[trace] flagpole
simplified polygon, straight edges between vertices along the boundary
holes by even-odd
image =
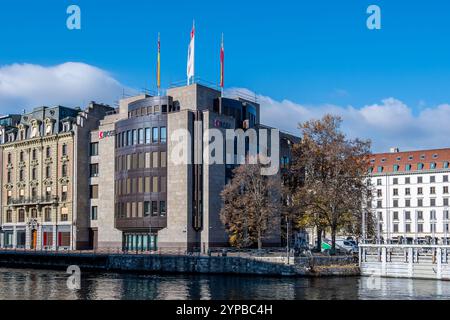
[[[221,46],[221,50],[220,57],[221,62],[220,79],[221,93],[221,97],[225,96],[224,95],[224,35],[222,32]]]
[[[161,67],[160,44],[160,33],[158,33],[158,45],[157,62],[157,85],[158,97],[160,96],[161,78]]]

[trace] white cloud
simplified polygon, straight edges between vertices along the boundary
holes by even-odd
[[[0,113],[17,113],[24,109],[29,110],[35,107],[40,106],[64,105],[71,107],[77,106],[84,107],[91,101],[94,101],[111,104],[120,97],[123,89],[127,89],[107,72],[93,66],[82,63],[69,62],[62,64],[48,67],[30,64],[15,64],[0,67]]]
[[[376,104],[357,107],[349,106],[340,106],[328,104],[318,105],[302,105],[289,100],[277,101],[267,96],[257,95],[261,108],[261,121],[265,124],[277,127],[296,134],[301,134],[297,127],[298,123],[314,118],[319,118],[328,113],[339,115],[344,119],[343,129],[351,137],[358,137],[372,140],[374,152],[383,152],[388,151],[390,147],[398,147],[402,150],[408,150],[450,147],[450,105],[446,104],[421,109],[418,114],[414,114],[412,109],[402,102],[394,98],[388,98]],[[246,89],[237,88],[230,91],[238,90],[254,96],[255,95]]]

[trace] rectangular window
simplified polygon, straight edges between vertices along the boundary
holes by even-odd
[[[145,131],[145,142],[146,144],[150,144],[151,142],[151,128],[146,128]]]
[[[151,212],[150,211],[150,203],[149,201],[145,201],[144,204],[144,217],[146,217],[150,216]]]
[[[152,201],[152,216],[158,216],[158,207],[157,203],[158,205],[157,201]]]
[[[145,167],[145,153],[139,153],[139,167],[140,169],[144,169]]]
[[[161,136],[160,134],[161,143],[164,144],[167,142],[167,131],[166,127],[162,127],[160,128]]]
[[[377,208],[382,208],[382,201],[377,201]]]
[[[43,232],[43,243],[44,247],[52,247],[53,245],[53,232]]]
[[[44,213],[45,212],[44,216],[45,222],[51,222],[52,218],[51,220],[51,208],[45,208],[45,209]]]
[[[393,232],[398,233],[399,229],[399,227],[398,223],[394,223],[396,224],[393,224]]]
[[[398,201],[396,198],[394,201],[393,199],[393,207],[396,208],[399,206]]]
[[[144,144],[145,139],[144,136],[144,128],[143,130],[142,128],[138,130],[138,139],[139,144]]]
[[[405,220],[407,221],[411,220],[411,215],[410,211],[405,211]]]
[[[418,177],[417,180],[418,185],[419,184],[423,183],[423,177]]]
[[[62,186],[61,201],[65,202],[66,200],[67,202],[68,187],[69,186]]]
[[[132,145],[136,145],[138,144],[138,140],[137,131],[138,130],[134,129],[132,131]]]
[[[382,191],[383,190],[379,189],[377,191],[377,197],[382,197]],[[394,196],[395,194],[395,190],[397,189],[394,189]]]
[[[151,168],[151,154],[152,153],[149,152],[145,153],[145,168]]]
[[[62,209],[61,207],[61,221],[66,222],[68,221],[68,208],[63,207]]]
[[[58,235],[58,246],[61,247],[70,247],[70,232],[59,232]]]
[[[444,198],[443,200],[443,204],[444,206],[448,206],[449,204],[449,199],[448,198]]]
[[[443,182],[448,182],[449,180],[449,176],[448,175],[444,175],[443,178]]]
[[[98,156],[99,153],[98,152],[99,143],[97,142],[95,142],[90,144],[90,156]]]
[[[164,193],[167,192],[167,178],[165,177],[161,177],[161,187],[160,192]]]
[[[393,180],[393,184],[396,185],[398,184],[398,178],[394,178]]]
[[[67,172],[68,174],[67,170],[67,166],[68,165],[64,164],[62,166],[62,177],[67,177]]]
[[[398,196],[399,192],[398,194],[398,189],[393,189],[393,194],[394,196]]]
[[[435,176],[430,176],[430,183],[435,183],[436,181]]]
[[[159,129],[156,127],[155,126],[152,130],[152,142],[154,143],[158,143],[159,141]]]
[[[155,193],[159,192],[158,181],[158,177],[153,177],[152,186],[153,187],[152,192]]]
[[[399,220],[398,216],[398,212],[396,211],[394,212],[393,213],[393,219],[394,221],[398,221]]]
[[[416,231],[419,233],[423,233],[423,224],[421,223],[417,225],[418,230]]]
[[[164,168],[167,166],[167,153],[165,152],[161,152],[160,157],[161,157],[160,162],[161,160],[161,167]]]
[[[98,177],[99,175],[99,164],[90,164],[90,177]]]
[[[419,220],[423,220],[423,211],[417,211],[417,219]]]
[[[12,210],[7,210],[6,213],[6,223],[12,223]]]
[[[160,201],[160,216],[164,217],[165,215],[166,217],[166,202],[164,201]]]
[[[405,184],[410,184],[410,178],[408,177],[406,178],[405,179]]]
[[[436,199],[430,199],[430,206],[436,206]]]
[[[410,199],[406,199],[405,202],[405,207],[410,207],[411,205],[411,200]]]
[[[424,194],[423,193],[423,188],[421,187],[420,186],[417,190],[417,194],[420,195]]]
[[[411,231],[411,224],[407,223],[405,226],[405,231],[406,233],[410,233]]]
[[[418,205],[416,206],[420,207],[423,207],[423,199],[418,199]]]
[[[405,195],[410,195],[410,188],[405,188]]]
[[[448,194],[449,192],[449,187],[448,186],[444,186],[443,188],[443,192],[444,194]]]
[[[430,194],[436,194],[436,188],[434,187],[430,187]]]
[[[92,206],[91,211],[91,219],[92,221],[96,221],[98,218],[98,207],[96,206]]]
[[[91,185],[90,188],[90,198],[93,199],[98,199],[99,192],[98,185]]]
[[[377,185],[380,186],[382,185],[382,179],[377,179]]]
[[[159,166],[158,152],[153,152],[152,155],[152,164],[153,168],[158,168]]]

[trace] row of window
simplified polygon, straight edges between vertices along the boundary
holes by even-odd
[[[424,220],[424,211],[415,211],[415,219],[418,220]],[[437,219],[437,211],[432,209],[429,213],[429,219],[432,221]],[[442,211],[442,220],[449,220],[450,217],[449,210],[446,210]],[[411,221],[411,211],[404,211],[404,220],[407,221]],[[399,211],[395,211],[392,213],[392,217],[393,221],[399,221]],[[383,215],[382,211],[377,213],[377,218],[379,221],[383,221]]]
[[[399,232],[409,233],[413,232],[411,226],[411,224],[409,223],[404,224],[404,230],[401,231],[398,223],[394,223],[393,226],[393,233],[401,233]],[[424,224],[418,222],[417,227],[417,231],[413,231],[419,233],[424,233]],[[429,228],[430,232],[437,232],[436,224],[434,223],[430,223]],[[445,232],[449,232],[449,223],[444,223],[443,226],[443,231]],[[379,226],[379,231],[383,233],[383,227],[381,223]]]
[[[32,203],[40,201],[44,201],[48,202],[52,201],[52,196],[53,194],[51,186],[47,186],[42,199],[39,198],[38,191],[38,187],[32,187],[30,190],[30,199],[26,202],[30,202]],[[64,184],[61,188],[61,197],[59,201],[64,202],[68,201],[68,186]],[[26,199],[25,198],[25,189],[18,189],[18,196],[17,203],[21,204],[25,203]],[[7,204],[12,204],[13,196],[13,191],[8,189],[6,193],[7,197]]]
[[[167,192],[167,178],[164,176],[160,177],[158,176],[146,177],[131,178],[116,180],[115,184],[116,196],[122,196],[134,194],[151,193],[163,193]]]
[[[131,170],[143,169],[156,168],[165,168],[167,165],[167,152],[141,152],[143,153],[138,153],[123,155],[116,157],[115,164],[115,168],[116,172]]]
[[[404,202],[404,207],[409,208],[407,207],[412,207],[411,199],[405,199]],[[429,206],[434,208],[437,204],[436,199],[432,198],[431,198],[429,202]],[[417,203],[416,207],[424,207],[424,203],[423,199],[417,199]],[[398,208],[400,207],[398,199],[394,199],[392,207],[394,208]],[[444,198],[442,202],[442,206],[449,206],[449,200],[448,198]],[[377,200],[377,204],[376,208],[383,208],[382,204],[382,200]]]
[[[52,148],[49,146],[45,148],[45,155],[47,159],[52,157]],[[31,160],[36,161],[34,160],[38,160],[38,150],[36,149],[32,149],[31,154]],[[63,144],[61,150],[62,156],[67,156],[68,154],[68,148],[67,144]],[[24,162],[25,160],[25,153],[24,151],[20,151],[19,156],[19,162]],[[7,157],[7,162],[8,164],[12,164],[12,154],[8,152]]]
[[[58,247],[66,248],[70,247],[70,232],[57,232],[57,243]],[[53,247],[53,232],[44,231],[42,234],[42,244],[44,248],[49,248]],[[26,231],[22,230],[16,232],[16,248],[25,248],[26,242]],[[8,248],[12,248],[14,244],[13,243],[13,238],[14,234],[13,231],[4,231],[4,247]]]
[[[136,129],[125,131],[116,135],[116,148],[119,148],[129,146],[147,144],[155,144],[159,143],[163,144],[167,143],[167,131],[166,127],[154,127],[152,128],[146,128]]]
[[[423,178],[422,176],[418,176],[416,179],[417,184],[420,184],[425,183]],[[449,182],[449,175],[443,175],[442,178],[442,183]],[[436,183],[437,181],[436,176],[430,176],[429,183]],[[405,177],[404,180],[404,184],[411,184],[411,177]],[[398,179],[400,178],[393,178],[392,183],[394,185],[398,185],[400,180]],[[382,179],[377,179],[377,186],[381,186],[383,183]]]
[[[423,163],[418,163],[416,169],[420,171],[425,169],[425,164]],[[429,169],[433,170],[437,168],[437,163],[433,162],[429,164]],[[386,170],[384,166],[378,166],[377,169],[377,173],[382,173]],[[395,164],[394,166],[393,164],[393,171],[396,172],[400,171],[401,168],[400,165]],[[405,171],[410,171],[413,169],[413,165],[409,164],[405,164]],[[442,168],[447,170],[450,166],[449,162],[445,161],[447,162],[444,162]],[[374,168],[370,167],[368,172],[373,173],[374,172]]]
[[[26,180],[26,169],[21,168],[19,171],[18,176],[18,181],[23,182]],[[45,170],[44,176],[46,179],[50,179],[52,175],[52,167],[49,165],[47,165],[44,170]],[[37,180],[38,178],[38,168],[34,167],[31,170],[30,176],[30,180]],[[68,165],[64,163],[61,167],[61,177],[67,177],[68,175]],[[12,171],[8,169],[7,174],[7,183],[12,183]]]
[[[421,154],[423,155],[420,155],[420,160],[424,160],[426,159],[426,155],[425,154]],[[432,155],[433,160],[434,159],[436,159],[440,156],[436,153]],[[410,161],[414,160],[414,156],[409,154],[408,159]],[[401,161],[403,157],[399,156],[396,159],[396,161]],[[381,161],[383,163],[387,161],[387,158],[382,158]],[[373,163],[377,160],[375,159],[371,159],[370,163]]]
[[[165,217],[166,215],[166,201],[145,201],[143,202],[137,202],[117,203],[116,208],[117,218],[139,218],[152,216],[153,217],[158,217],[156,216]]]
[[[16,223],[25,223],[28,216],[32,219],[37,219],[42,213],[38,213],[38,209],[31,209],[27,216],[24,209],[18,209],[16,215]],[[52,222],[52,207],[47,207],[43,209],[44,217],[44,222]],[[63,222],[67,222],[69,216],[68,212],[68,208],[62,207],[60,211],[59,221]],[[14,223],[14,214],[12,210],[7,210],[5,220],[6,223]]]
[[[442,189],[443,194],[449,194],[449,186],[443,186]],[[399,196],[399,189],[397,188],[392,188],[393,196]],[[417,187],[417,195],[423,195],[423,187]],[[436,194],[436,187],[432,186],[431,188],[430,186],[430,194],[432,195]],[[407,196],[411,195],[411,188],[405,188],[405,195]],[[381,197],[383,196],[383,192],[382,189],[378,189],[377,192],[377,197]]]

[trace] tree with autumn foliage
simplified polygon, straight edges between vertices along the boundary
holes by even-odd
[[[245,164],[236,168],[233,172],[234,176],[230,183],[225,187],[221,195],[223,200],[223,206],[220,213],[220,217],[230,238],[230,245],[240,248],[249,247],[257,243],[258,249],[262,249],[264,239],[272,234],[276,226],[279,226],[280,186],[280,180],[278,176],[266,176],[261,174],[262,165],[258,164]]]
[[[326,230],[331,232],[332,247],[331,251],[335,253],[337,233],[342,230],[360,230],[359,225],[363,214],[370,218],[370,208],[366,204],[370,202],[371,192],[371,187],[367,182],[369,169],[370,141],[356,139],[352,140],[347,138],[340,128],[342,120],[339,116],[326,115],[320,120],[311,120],[299,125],[302,132],[302,141],[293,148],[293,171],[302,174],[302,185],[294,192],[293,199],[299,211],[297,221],[300,227],[317,227],[318,250],[320,250],[322,233]]]

